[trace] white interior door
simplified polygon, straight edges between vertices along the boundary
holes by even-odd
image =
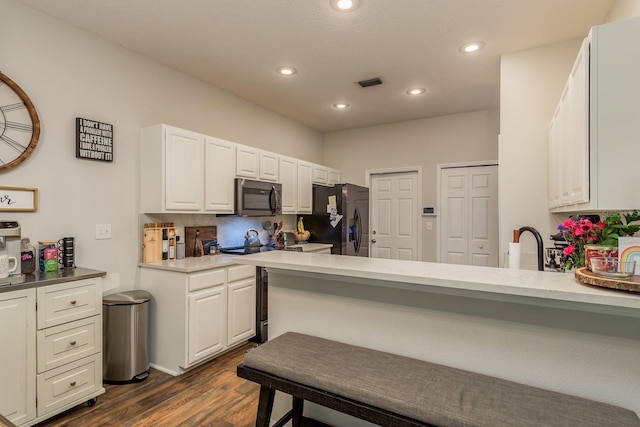
[[[497,165],[448,168],[441,169],[440,237],[440,261],[446,263],[498,267],[498,212]]]
[[[399,173],[375,174],[371,176],[371,242],[370,249],[372,257],[408,260],[418,260],[418,172],[400,172]]]

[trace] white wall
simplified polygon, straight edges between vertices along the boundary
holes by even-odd
[[[377,169],[399,167],[422,166],[422,206],[437,206],[437,165],[444,163],[496,160],[498,155],[497,146],[497,138],[499,126],[499,111],[494,109],[370,127],[330,133],[325,135],[325,163],[342,171],[342,181],[365,185],[365,169]],[[437,229],[435,217],[422,217],[422,261],[436,262]],[[424,224],[427,220],[434,222],[433,230],[429,231]]]
[[[640,1],[636,0],[616,0],[613,4],[610,10],[608,15],[605,20],[606,23],[613,22],[628,19],[635,17],[640,17]]]
[[[20,165],[0,175],[0,185],[39,188],[39,210],[34,213],[1,213],[0,219],[15,219],[21,223],[23,237],[30,237],[33,242],[69,236],[76,236],[77,265],[106,271],[116,279],[120,276],[123,288],[132,288],[139,254],[138,243],[139,236],[137,194],[138,131],[142,127],[162,122],[319,163],[323,161],[323,137],[321,133],[190,77],[36,12],[13,0],[0,0],[2,23],[0,27],[0,57],[2,71],[20,85],[36,106],[42,125],[40,141],[31,157]],[[76,116],[114,124],[114,163],[75,159],[75,120]],[[95,224],[112,223],[112,240],[95,240]]]

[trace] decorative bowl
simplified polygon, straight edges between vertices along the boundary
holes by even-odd
[[[616,257],[593,257],[591,260],[591,271],[598,276],[616,279],[621,279],[633,277],[635,270],[635,260],[629,261],[621,261]]]
[[[310,237],[310,232],[307,230],[305,230],[304,233],[297,232],[293,232],[296,244],[297,243],[306,243],[307,241]]]

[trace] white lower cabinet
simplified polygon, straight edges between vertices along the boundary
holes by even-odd
[[[105,391],[102,385],[102,293],[101,278],[77,280],[29,289],[0,293],[0,411],[5,417],[18,426],[28,426],[40,422],[74,406],[93,400]]]
[[[36,330],[35,289],[0,293],[0,413],[16,425],[22,425],[34,419],[36,415],[36,373],[35,369],[36,351]]]
[[[150,364],[155,368],[175,376],[244,342],[255,335],[255,266],[226,266],[191,273],[142,267],[140,277],[141,288],[153,294],[150,310]]]
[[[226,288],[222,285],[188,294],[188,363],[192,364],[218,353],[222,351],[226,346],[226,333],[225,329],[226,321]]]
[[[255,335],[256,315],[256,292],[255,267],[251,266],[236,266],[234,267],[229,267],[227,291],[228,312],[227,321],[227,346],[231,347],[246,341]]]

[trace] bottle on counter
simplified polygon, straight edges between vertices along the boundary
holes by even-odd
[[[184,259],[185,257],[185,244],[184,242],[180,242],[180,237],[178,234],[176,237],[176,259]]]
[[[167,260],[169,257],[169,244],[168,229],[163,227],[162,232],[162,257],[161,255],[162,260]]]
[[[30,238],[23,238],[21,241],[21,274],[29,274],[34,272],[36,268],[36,251],[35,247],[30,244]]]

